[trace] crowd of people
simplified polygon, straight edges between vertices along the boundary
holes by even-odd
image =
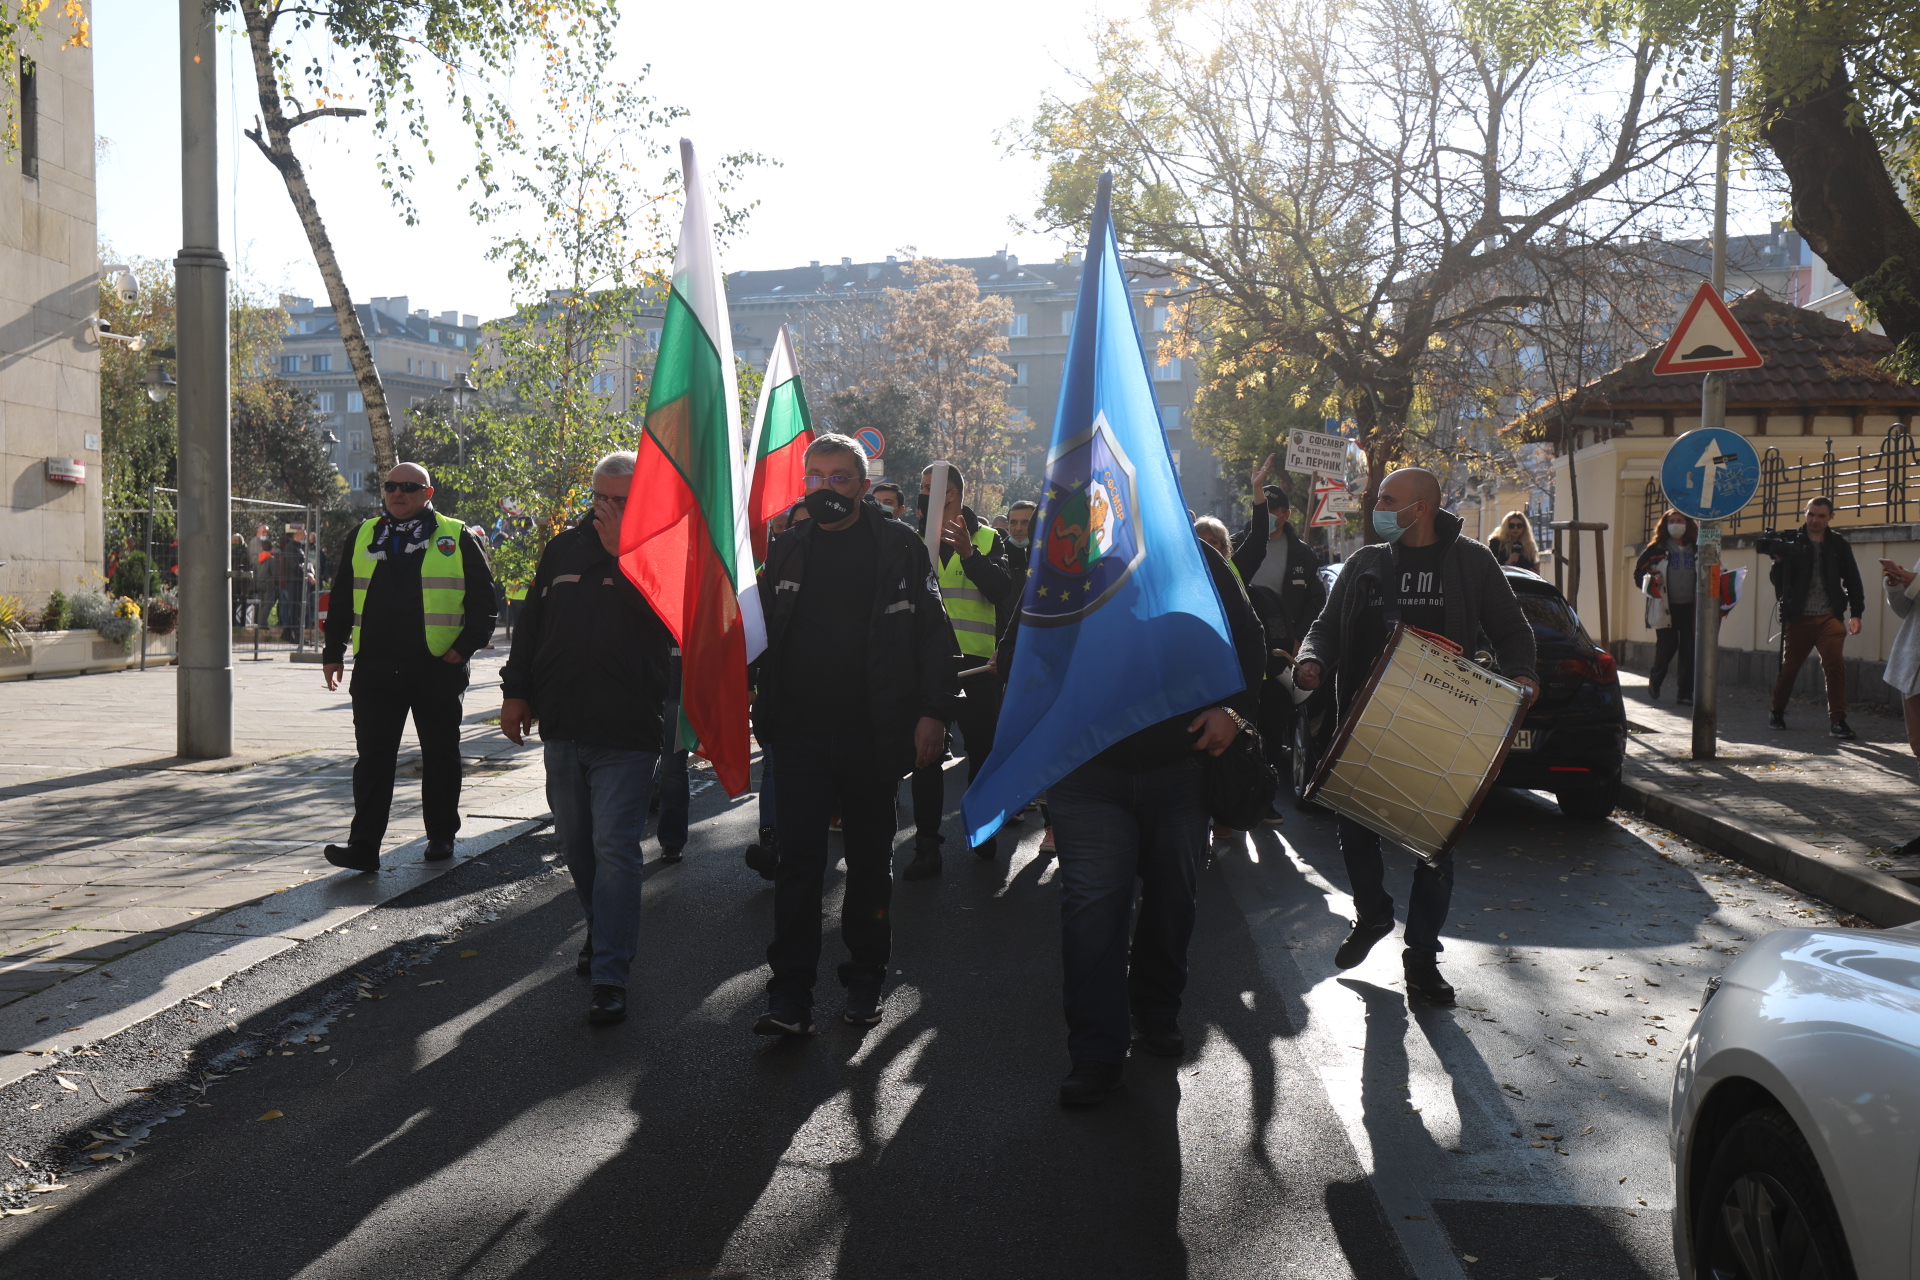
[[[758,832],[745,861],[774,886],[766,1005],[754,1031],[793,1038],[813,1033],[827,869],[844,857],[842,1021],[867,1028],[885,1017],[899,783],[908,778],[914,838],[903,879],[940,876],[949,750],[962,752],[970,782],[992,750],[1006,678],[1017,660],[1020,606],[1039,532],[1031,501],[986,520],[968,504],[968,477],[945,462],[928,468],[916,490],[869,479],[866,456],[851,438],[824,433],[805,450],[805,496],[775,517],[758,584],[767,646],[750,671],[753,732],[762,749]],[[1269,459],[1249,477],[1256,502],[1242,530],[1203,517],[1193,531],[1232,638],[1232,695],[1150,724],[1079,763],[1035,800],[1061,890],[1064,1009],[1071,1070],[1059,1089],[1064,1106],[1096,1105],[1120,1087],[1128,1053],[1183,1054],[1179,1017],[1199,879],[1212,839],[1202,763],[1256,727],[1270,744],[1285,741],[1294,701],[1271,677],[1290,665],[1303,690],[1330,678],[1343,710],[1397,621],[1467,642],[1485,632],[1510,676],[1533,685],[1533,641],[1492,548],[1462,537],[1429,471],[1396,471],[1380,488],[1373,543],[1348,561],[1329,599],[1319,552],[1298,535]],[[643,845],[650,809],[658,808],[660,857],[676,862],[687,840],[686,757],[674,637],[619,566],[619,541],[636,455],[617,451],[594,467],[591,510],[549,543],[526,590],[502,675],[501,731],[519,744],[539,725],[551,808],[589,931],[577,967],[591,982],[590,1023],[623,1019],[640,924]],[[378,870],[402,728],[411,715],[421,744],[427,860],[451,858],[459,822],[458,729],[471,656],[490,641],[499,605],[483,532],[435,510],[427,471],[402,463],[384,481],[383,513],[358,525],[338,552],[322,660],[327,688],[337,688],[351,649],[355,814],[346,844],[327,846],[328,861],[359,871]],[[1338,830],[1358,912],[1336,962],[1350,968],[1395,926],[1379,836],[1344,819]],[[1439,1003],[1454,998],[1437,965],[1452,876],[1421,864],[1405,918],[1408,991]],[[991,862],[1003,852],[991,835],[969,852]]]

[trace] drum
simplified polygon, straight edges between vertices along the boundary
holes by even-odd
[[[1455,647],[1443,638],[1398,624],[1349,710],[1308,788],[1308,797],[1402,845],[1433,865],[1445,859],[1474,816],[1508,752],[1527,705],[1524,688],[1464,659]]]

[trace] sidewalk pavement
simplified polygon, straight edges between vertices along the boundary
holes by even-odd
[[[0,744],[0,1007],[0,1087],[35,1069],[34,1054],[104,1037],[235,972],[333,927],[548,819],[538,746],[514,747],[498,731],[500,649],[477,656],[462,735],[463,821],[455,860],[425,867],[418,778],[420,756],[410,728],[404,740],[392,819],[383,847],[388,869],[375,879],[336,870],[323,860],[323,844],[344,841],[351,810],[352,724],[347,692],[326,692],[317,665],[235,660],[235,756],[220,761],[185,761],[174,755],[175,674],[172,667],[0,684],[0,711],[8,730]]]
[[[1830,736],[1823,702],[1798,700],[1788,707],[1786,732],[1767,728],[1768,695],[1760,690],[1722,689],[1718,702],[1718,756],[1709,762],[1691,759],[1691,708],[1675,707],[1671,683],[1659,703],[1648,701],[1645,676],[1621,672],[1630,728],[1622,805],[1876,924],[1895,925],[1920,918],[1920,859],[1892,854],[1920,832],[1920,765],[1908,746],[1902,721],[1856,710],[1848,718],[1859,739],[1849,743]]]

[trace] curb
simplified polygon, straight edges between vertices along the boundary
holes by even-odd
[[[1654,821],[1789,886],[1884,928],[1920,921],[1920,890],[1895,877],[1860,865],[1842,856],[1724,813],[1708,802],[1683,797],[1656,783],[1624,776],[1619,807]]]
[[[443,864],[423,865],[416,856],[426,848],[424,837],[385,852],[386,864],[377,878],[345,870],[208,918],[205,922],[0,1009],[0,1090],[52,1065],[42,1055],[108,1039],[221,984],[230,977],[351,921],[508,841],[548,824],[543,815],[467,822],[486,829],[457,841],[455,858]],[[101,1002],[81,1015],[82,1002]]]

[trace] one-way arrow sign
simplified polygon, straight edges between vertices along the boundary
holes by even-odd
[[[1710,282],[1702,282],[1653,369],[1655,375],[1678,375],[1762,367],[1764,360]]]

